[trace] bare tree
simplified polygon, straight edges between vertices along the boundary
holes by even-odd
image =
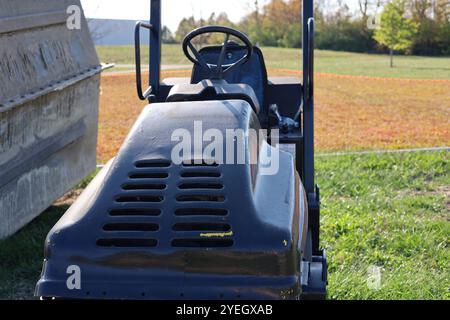
[[[367,0],[358,0],[359,8],[360,11],[362,15],[363,19],[368,17],[368,16],[369,2],[371,1]]]
[[[88,25],[92,40],[96,42],[102,39],[109,34],[113,32],[114,31],[107,27],[106,28],[106,24],[102,23],[101,19],[88,18],[90,19],[86,19]],[[99,3],[94,11],[94,12],[98,12],[100,9],[100,5]]]
[[[371,13],[372,12],[376,11],[376,8],[380,8],[388,1],[384,0],[358,0],[358,2],[359,10],[363,18],[364,19],[369,17]]]
[[[114,31],[107,27],[105,23],[104,22],[103,24],[101,19],[94,19],[90,18],[92,19],[87,19],[88,26],[90,31],[91,37],[94,42],[96,42],[102,39],[113,32]]]

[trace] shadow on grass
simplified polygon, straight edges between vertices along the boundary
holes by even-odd
[[[70,206],[66,205],[52,206],[17,233],[9,238],[0,242],[0,299],[33,299],[35,286],[41,272],[43,259],[43,248],[46,236],[53,226]]]

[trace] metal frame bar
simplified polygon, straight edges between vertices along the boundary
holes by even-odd
[[[304,109],[303,116],[303,150],[302,154],[303,162],[302,175],[304,185],[308,199],[308,221],[312,236],[313,255],[321,255],[320,244],[320,194],[319,187],[315,185],[314,150],[314,30],[315,23],[314,18],[314,0],[303,0],[303,13],[302,17],[303,21],[302,43],[303,49],[303,97],[304,101],[303,105]]]
[[[313,84],[313,48],[310,47],[313,45],[314,20],[313,19],[313,0],[304,0],[303,3],[303,82],[303,97],[304,101],[303,108],[303,137],[304,135],[303,152],[304,163],[302,169],[303,173],[304,185],[307,193],[314,193],[314,107]]]
[[[150,24],[152,27],[150,34],[149,63],[149,70],[150,74],[149,79],[149,84],[153,89],[153,94],[158,95],[160,86],[161,60],[161,0],[151,0],[150,13]]]
[[[151,24],[140,21],[136,23],[135,30],[135,54],[136,80],[137,92],[139,99],[144,100],[148,99],[153,92],[153,88],[151,83],[148,88],[143,93],[142,84],[141,59],[140,40],[141,36],[140,32],[141,28],[145,28],[149,30],[150,34],[152,32],[153,28]]]

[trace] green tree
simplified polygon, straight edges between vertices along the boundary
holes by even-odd
[[[377,42],[389,48],[390,54],[390,66],[393,67],[393,56],[394,50],[403,51],[409,49],[413,43],[415,34],[417,33],[417,26],[412,19],[406,17],[406,13],[405,0],[394,0],[385,6],[381,16],[380,28],[375,31],[374,37]]]
[[[191,31],[199,27],[200,26],[199,22],[195,20],[195,19],[192,15],[191,17],[182,19],[175,34],[175,40],[179,43],[181,43],[185,36]]]
[[[203,19],[197,20],[192,16],[188,18],[185,18],[181,21],[175,34],[175,41],[180,43],[188,33],[197,28],[207,25],[218,25],[222,26],[235,27],[233,23],[229,19],[226,13],[223,12],[218,15],[212,13],[210,17],[206,20]],[[224,35],[220,34],[204,34],[199,36],[194,40],[193,44],[200,46],[206,44],[213,44],[222,43],[224,39]]]
[[[175,43],[175,39],[171,31],[167,26],[163,26],[162,30],[161,31],[162,38],[162,42],[167,44],[171,44]]]

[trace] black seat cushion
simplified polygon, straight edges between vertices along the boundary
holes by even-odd
[[[217,100],[228,100],[234,99],[247,101],[251,106],[255,113],[259,115],[260,109],[260,105],[253,89],[248,84],[230,84],[223,80],[203,80],[195,84],[179,84],[172,87],[167,98],[166,102],[194,101]]]

